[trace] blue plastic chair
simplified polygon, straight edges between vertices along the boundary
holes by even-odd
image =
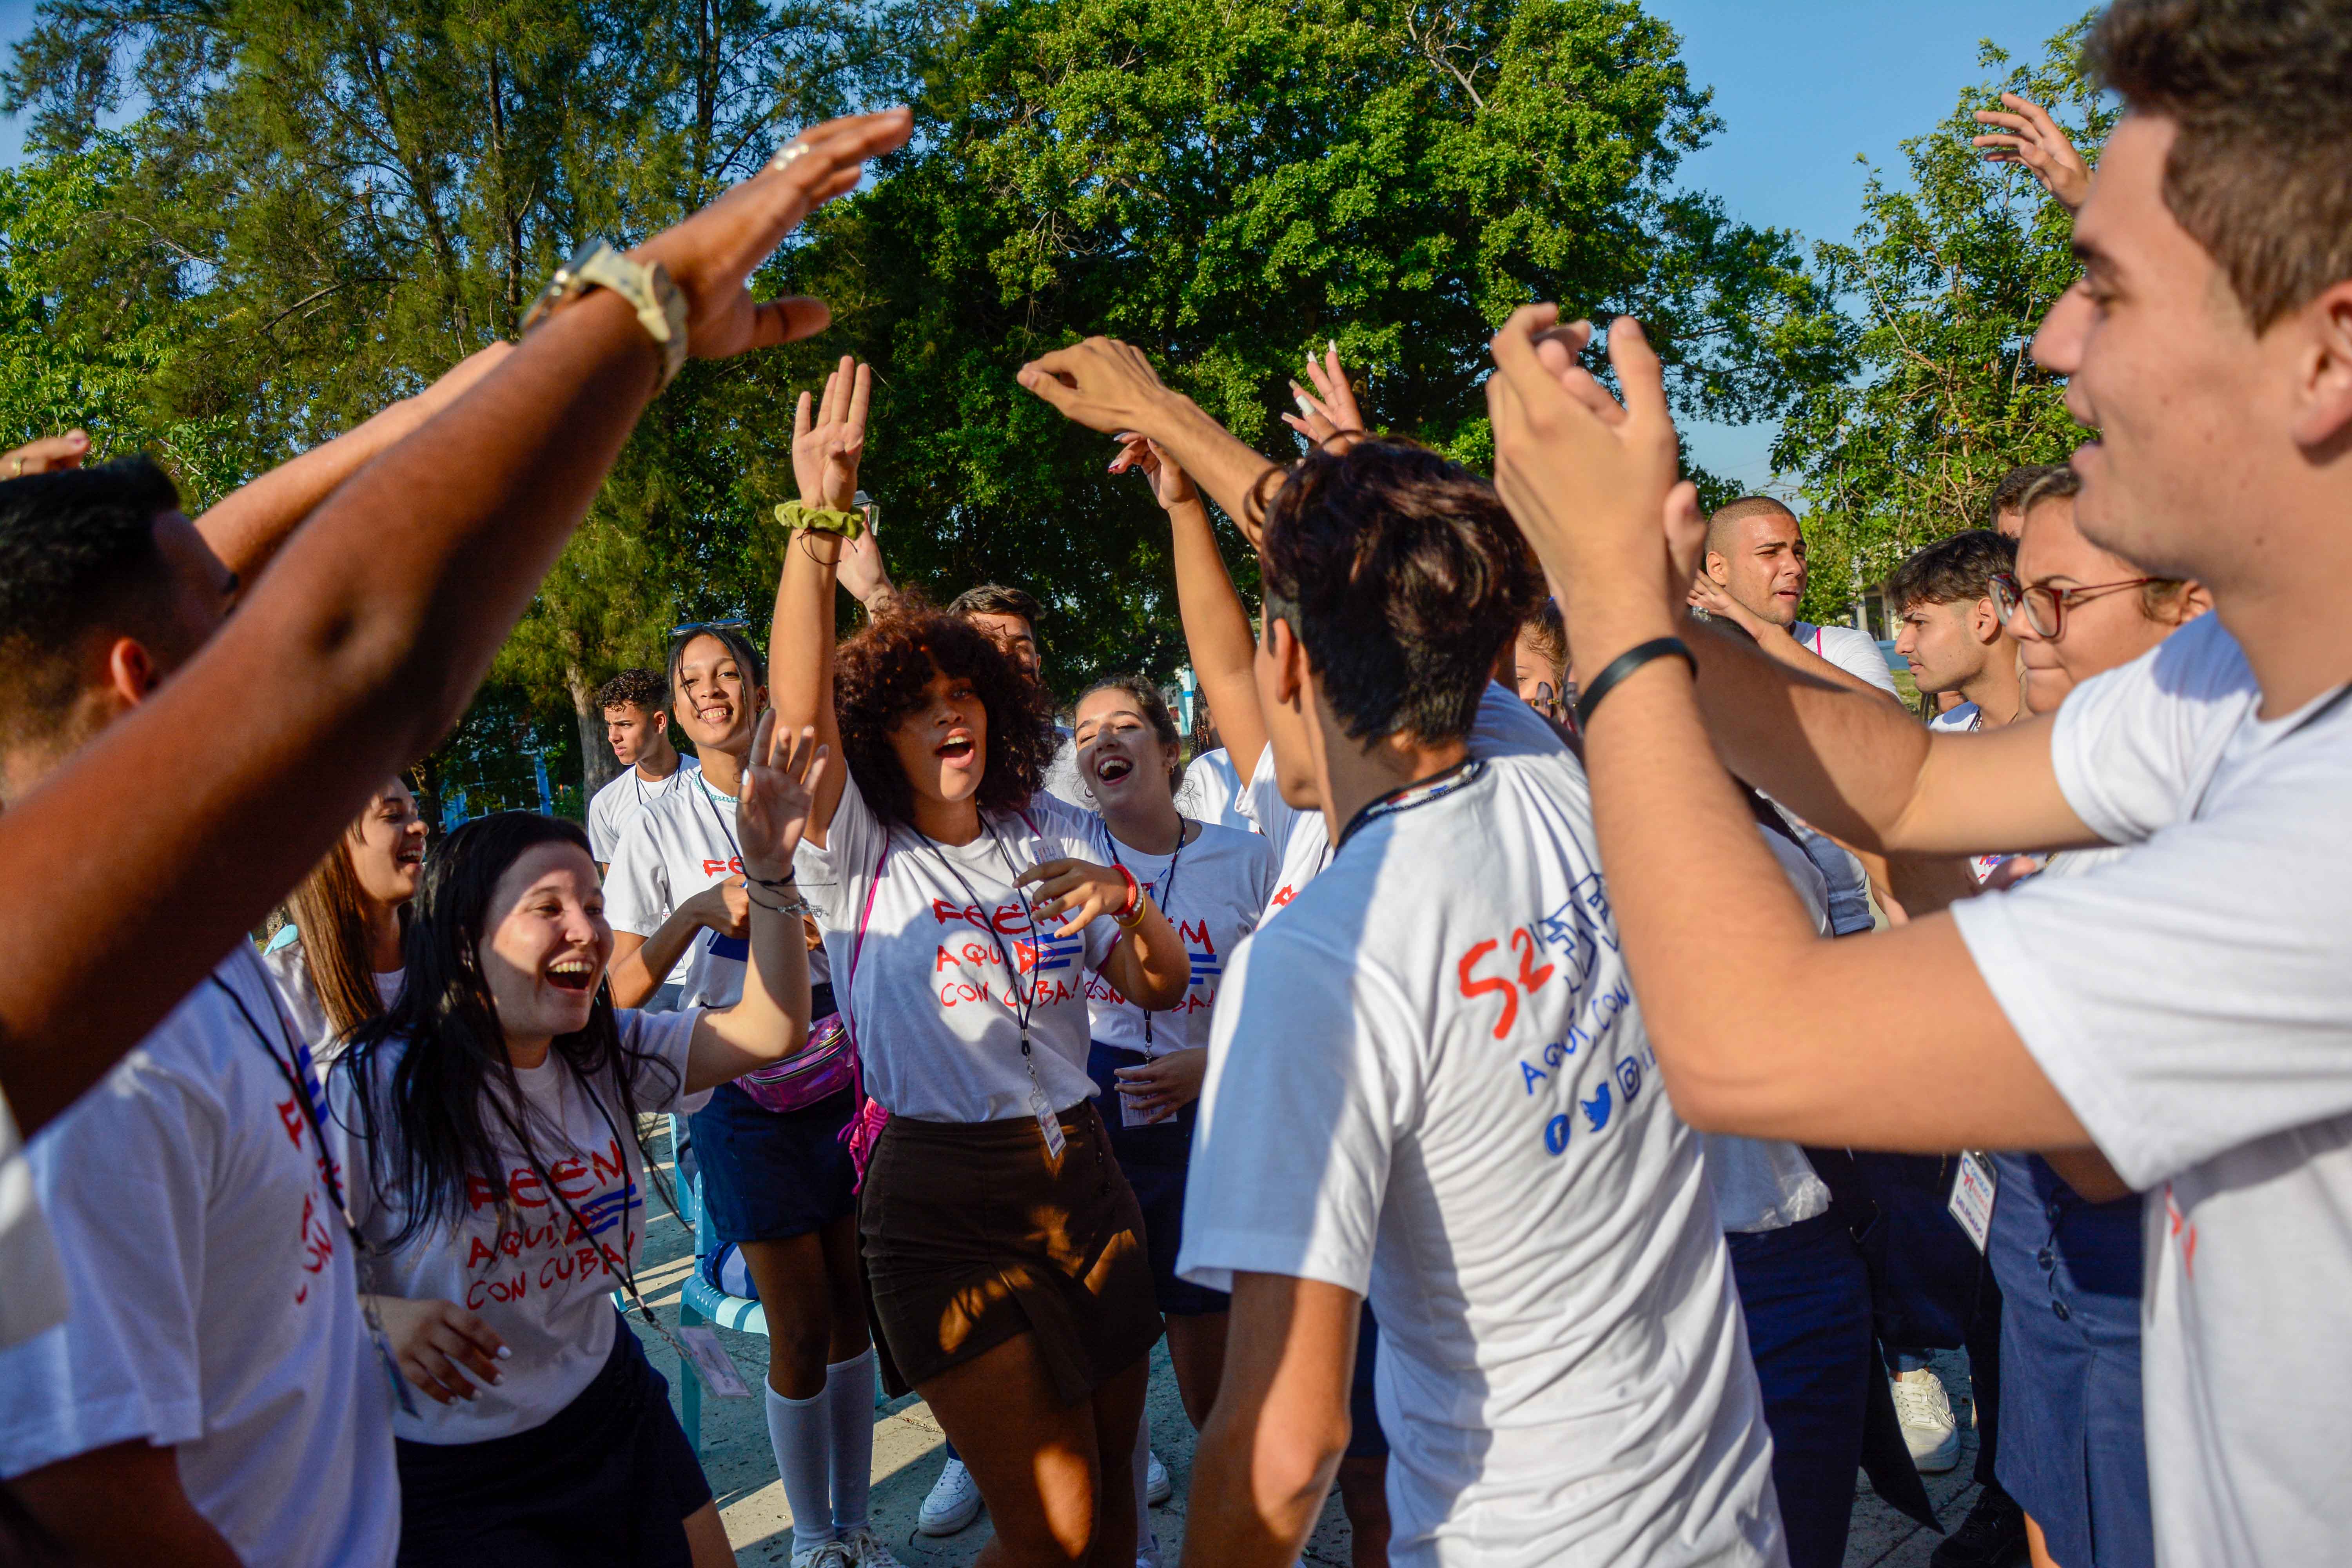
[[[704,1324],[764,1336],[770,1332],[762,1303],[755,1300],[725,1294],[707,1280],[701,1265],[714,1247],[698,1173],[690,1184],[681,1179],[681,1194],[688,1206],[694,1235],[694,1266],[681,1290],[678,1321],[681,1328]],[[698,1459],[701,1457],[701,1409],[704,1388],[699,1375],[689,1362],[680,1361],[681,1422]],[[669,1119],[674,1153],[681,1145],[685,1119],[673,1114]]]

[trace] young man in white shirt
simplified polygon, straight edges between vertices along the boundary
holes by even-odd
[[[2352,816],[2344,800],[2352,773],[2352,625],[2339,604],[2352,555],[2352,33],[2341,6],[2118,0],[2087,40],[2089,64],[2126,103],[2073,235],[2084,274],[2051,310],[2032,351],[2100,439],[2075,453],[2083,532],[2148,574],[2202,582],[2215,607],[2137,661],[2079,685],[2056,712],[1983,735],[1932,735],[1706,635],[1685,635],[1702,675],[1644,654],[1593,716],[1587,744],[1619,921],[1677,1104],[1699,1124],[1758,1135],[1930,1151],[2098,1149],[2147,1202],[2143,1370],[2158,1563],[2332,1563],[2342,1558],[2341,1500],[2352,1483],[2352,1413],[2303,1349],[2341,1338],[2352,1309],[2352,1256],[2339,1220],[2352,1194]],[[1622,408],[1572,362],[1586,334],[1536,308],[1497,334],[1492,393],[1502,489],[1557,576],[1570,585],[1579,658],[1596,673],[1678,631],[1678,607],[1658,590],[1698,542],[1656,359],[1632,321],[1612,327],[1609,348],[1629,397]],[[1856,942],[1817,942],[1706,758],[1713,752],[1852,840],[1901,851],[2127,844],[2130,852],[2076,879],[2043,878]],[[1703,875],[1716,895],[1698,910],[1681,892]]]
[[[698,765],[695,759],[680,755],[669,739],[668,682],[660,672],[643,668],[624,670],[598,689],[593,698],[605,721],[607,741],[624,771],[597,791],[588,805],[587,826],[600,871],[607,871],[627,826],[650,805],[688,783]]]
[[[1930,721],[1930,729],[1972,731],[2003,725],[2017,718],[2021,706],[2017,647],[1994,597],[1993,578],[2015,569],[2016,539],[1979,529],[1951,535],[1910,555],[1887,580],[1886,598],[1897,606],[1902,627],[1895,651],[1907,660],[1917,689],[1924,694],[1957,693],[1964,700]]]
[[[0,980],[0,1085],[35,1133],[26,1152],[74,1299],[68,1321],[0,1352],[0,1473],[20,1508],[75,1561],[226,1564],[390,1563],[396,1517],[384,1378],[368,1351],[332,1166],[320,1159],[304,1057],[243,933],[314,861],[382,780],[446,731],[576,523],[669,362],[638,313],[604,288],[551,319],[526,346],[481,353],[425,397],[276,471],[192,524],[153,466],[25,478],[0,489],[0,929],[13,959]],[[819,329],[822,308],[754,307],[743,281],[813,204],[852,188],[864,158],[906,140],[904,112],[841,121],[806,132],[809,153],[647,242],[639,254],[677,276],[672,353],[719,357]],[[100,1092],[72,1101],[136,1040]]]
[[[1579,768],[1557,736],[1472,757],[1467,742],[1492,670],[1542,588],[1486,483],[1426,450],[1377,439],[1304,458],[1269,505],[1261,544],[1266,600],[1257,683],[1284,776],[1304,773],[1336,847],[1330,864],[1240,949],[1217,1012],[1180,1271],[1234,1295],[1225,1374],[1195,1462],[1185,1559],[1195,1564],[1289,1564],[1306,1540],[1344,1449],[1359,1305],[1370,1292],[1382,1323],[1377,1400],[1390,1442],[1391,1560],[1403,1564],[1779,1563],[1783,1555],[1760,1406],[1696,1139],[1656,1092],[1615,944]],[[1097,340],[1024,366],[1023,384],[1093,428],[1144,430],[1193,476],[1246,463],[1126,346]]]

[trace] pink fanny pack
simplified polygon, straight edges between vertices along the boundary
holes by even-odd
[[[838,1012],[814,1022],[804,1049],[782,1060],[738,1078],[733,1082],[764,1110],[780,1113],[801,1110],[851,1086],[856,1079],[856,1057],[847,1030]]]

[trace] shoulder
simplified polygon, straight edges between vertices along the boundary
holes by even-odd
[[[1215,822],[1196,819],[1199,832],[1194,843],[1197,848],[1220,856],[1234,856],[1255,861],[1262,860],[1271,868],[1275,858],[1272,845],[1264,836],[1248,830],[1232,827]]]
[[[1517,754],[1566,754],[1567,747],[1553,726],[1519,697],[1498,683],[1490,679],[1482,691],[1469,746],[1474,755],[1486,757]]]

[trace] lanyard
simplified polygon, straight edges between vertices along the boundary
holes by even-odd
[[[1020,1032],[1020,1048],[1034,1085],[1036,1080],[1030,1037],[1030,1022],[1034,1005],[1034,994],[1025,993],[1011,951],[997,930],[993,917],[982,908],[979,900],[961,870],[938,844],[918,831],[918,835],[953,878],[980,919],[1006,969],[1013,1009]],[[983,817],[982,826],[1006,864],[1028,925],[1031,941],[1042,964],[1044,939],[1025,893],[1018,882],[1018,872],[1001,839]]]
[[[1375,820],[1433,802],[1482,779],[1486,768],[1483,761],[1469,758],[1426,778],[1402,785],[1369,802],[1353,816],[1331,850],[1333,858],[1359,830]]]
[[[715,805],[715,793],[698,772],[697,777],[698,796],[719,827],[734,858],[734,862],[740,872],[742,865],[740,845]]]
[[[373,1256],[373,1249],[356,1227],[328,1149],[321,1119],[307,1072],[298,1070],[305,1053],[287,1031],[282,1014],[278,1018],[278,1033],[289,1047],[283,1057],[240,994],[215,972],[208,977],[233,1003],[257,1044],[289,1088],[314,1138],[313,1152],[317,1167],[357,1258]],[[420,1415],[412,1392],[399,1367],[375,1303],[366,1292],[358,1292],[358,1301],[372,1342],[401,1412],[414,1418]],[[265,994],[270,994],[267,970],[262,971]],[[257,970],[262,967],[257,955],[250,960]]]
[[[1187,831],[1191,825],[1180,815],[1180,827],[1177,844],[1171,855],[1162,879],[1155,883],[1146,884],[1146,889],[1162,912],[1170,913],[1170,901]],[[1103,826],[1103,836],[1115,865],[1125,871],[1123,860],[1119,856],[1118,841],[1106,822]],[[1144,1036],[1148,1056],[1154,1040],[1150,1011],[1139,1009],[1142,1012]]]
[[[621,1151],[624,1181],[620,1215],[623,1238],[620,1272],[627,1297],[647,1322],[667,1336],[644,1300],[634,1277],[634,1239],[628,1222],[630,1189],[637,1184],[627,1170],[626,1151],[635,1144],[634,1137],[624,1141],[614,1119],[590,1080],[575,1073],[582,1091],[594,1107]],[[542,1187],[555,1197],[580,1235],[593,1243],[593,1235],[572,1203],[540,1164],[526,1135],[504,1105],[495,1100],[500,1118]],[[551,1047],[550,1061],[560,1060]]]

